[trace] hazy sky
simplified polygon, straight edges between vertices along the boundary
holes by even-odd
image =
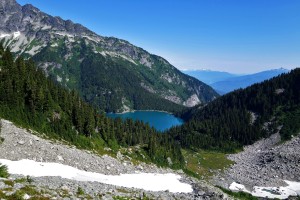
[[[159,55],[165,58],[179,69],[196,69],[205,68],[240,73],[245,73],[261,71],[267,69],[283,67],[288,69],[300,67],[300,0],[295,0],[16,0],[22,5],[30,3],[47,13],[56,16],[60,16],[64,19],[70,19],[75,22],[80,23],[97,33],[104,36],[113,36],[127,40],[133,44],[143,48],[151,53]]]

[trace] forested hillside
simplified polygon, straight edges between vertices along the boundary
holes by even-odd
[[[174,112],[182,110],[185,107],[161,98],[158,94],[150,93],[141,86],[141,81],[145,75],[139,72],[143,66],[138,66],[132,63],[119,58],[112,58],[99,54],[95,54],[93,48],[87,45],[84,40],[80,40],[78,44],[71,50],[74,57],[69,62],[59,55],[64,54],[66,50],[64,44],[68,44],[68,40],[62,39],[57,41],[57,43],[63,46],[53,48],[50,45],[31,58],[37,63],[46,62],[61,63],[62,67],[59,69],[54,69],[47,73],[49,74],[52,80],[69,88],[76,89],[86,102],[108,112],[117,111],[123,111],[122,106],[126,111],[126,107],[136,110],[149,110],[153,109]],[[63,71],[68,74],[68,81],[57,79]],[[154,84],[159,85],[160,83],[155,81],[154,75],[150,75],[152,76],[150,81]],[[82,62],[77,62],[83,57]]]
[[[297,134],[300,130],[300,69],[295,69],[288,74],[284,74],[262,83],[253,85],[253,86],[230,93],[217,99],[205,106],[198,106],[181,115],[188,121],[182,126],[173,128],[168,132],[174,138],[181,143],[182,147],[189,148],[199,148],[221,150],[231,152],[241,147],[252,143],[263,137],[268,136],[282,126],[280,133],[284,140],[289,139],[293,134]]]
[[[15,62],[12,54],[8,49],[4,50],[0,44],[0,117],[10,120],[21,126],[33,129],[52,138],[62,139],[81,148],[89,149],[100,152],[105,147],[109,147],[116,151],[121,147],[140,145],[143,150],[151,161],[160,165],[168,165],[167,158],[170,157],[173,163],[172,167],[181,167],[183,160],[179,145],[174,142],[168,135],[161,134],[149,126],[138,121],[128,120],[124,122],[120,119],[113,120],[106,117],[94,109],[82,100],[76,92],[66,90],[54,83],[48,78],[47,79],[42,70],[36,68],[34,63],[30,60],[24,60],[18,57]]]

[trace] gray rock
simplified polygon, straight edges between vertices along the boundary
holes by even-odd
[[[24,184],[19,183],[15,183],[13,187],[13,188],[17,190],[23,188],[24,186]]]
[[[170,167],[173,163],[170,157],[167,158],[167,160]]]
[[[64,161],[63,157],[59,155],[57,157],[59,161]]]
[[[64,185],[62,187],[61,185],[61,189],[65,191],[70,191],[70,188],[68,186]]]
[[[24,145],[25,143],[25,141],[21,140],[17,142],[19,143],[17,144]]]
[[[6,187],[5,183],[1,181],[0,182],[0,189],[2,189]]]
[[[28,194],[24,194],[23,199],[26,200],[30,199],[31,198]]]

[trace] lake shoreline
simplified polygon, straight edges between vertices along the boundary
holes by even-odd
[[[116,112],[110,112],[107,114],[123,114],[130,113],[141,112],[139,111],[144,112],[144,111],[147,112],[160,112],[165,113],[176,116],[173,114],[175,113],[167,112],[169,111],[157,110],[128,110],[130,111]]]
[[[182,125],[184,122],[184,120],[170,113],[164,111],[148,110],[137,110],[139,111],[135,111],[120,113],[116,113],[110,112],[112,113],[106,113],[106,116],[112,118],[120,118],[123,120],[129,119],[133,119],[134,121],[138,120],[143,122],[145,123],[149,123],[150,127],[153,127],[159,131],[165,131],[170,128],[174,126]]]

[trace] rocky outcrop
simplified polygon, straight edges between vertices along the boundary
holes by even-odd
[[[184,105],[188,107],[192,107],[197,105],[201,103],[201,102],[196,94],[193,94],[191,97],[186,100],[183,104]]]

